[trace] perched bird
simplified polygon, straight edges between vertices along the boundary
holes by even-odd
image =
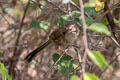
[[[69,46],[74,45],[74,43],[78,37],[79,33],[79,31],[75,25],[76,24],[67,24],[66,26],[59,28],[52,32],[50,36],[49,35],[49,40],[34,50],[28,54],[25,58],[25,60],[29,62],[35,57],[38,52],[39,52],[47,46],[52,43],[53,43],[58,46],[66,47],[67,48]]]

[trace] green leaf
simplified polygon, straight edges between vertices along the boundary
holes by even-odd
[[[119,24],[120,22],[120,20],[118,20],[115,18],[113,19],[116,24]]]
[[[29,0],[20,0],[20,2],[25,3],[29,2],[27,1]]]
[[[93,23],[93,19],[91,18],[86,18],[86,21],[87,25],[91,25]]]
[[[74,21],[78,22],[78,23],[82,24],[82,20],[78,17],[73,19],[75,20]]]
[[[2,78],[2,80],[5,80],[7,77],[8,80],[12,80],[5,68],[3,63],[0,63],[0,71]]]
[[[90,30],[100,33],[105,34],[109,36],[111,35],[111,34],[107,27],[105,27],[107,26],[101,23],[95,23],[91,24],[88,28]]]
[[[56,24],[59,26],[63,26],[64,23],[68,22],[72,22],[72,16],[68,15],[63,15],[55,21],[55,25]]]
[[[40,21],[42,22],[35,20],[33,18],[31,23],[34,28],[40,28],[44,30],[48,30],[49,26],[43,21]]]
[[[92,17],[98,17],[99,15],[95,10],[94,8],[86,7],[84,9],[85,13]]]
[[[67,76],[70,74],[68,73],[74,71],[73,65],[75,63],[71,60],[67,61],[66,60],[62,60],[60,64],[56,65],[58,66],[58,71],[64,75]]]
[[[72,59],[72,57],[68,55],[65,56],[64,55],[62,59],[68,61]]]
[[[96,0],[89,0],[89,4],[91,7],[95,7],[96,3]]]
[[[0,50],[0,54],[3,54],[3,50]]]
[[[36,19],[35,21],[33,18],[31,23],[34,28],[40,28],[40,21],[39,23]]]
[[[70,80],[78,80],[80,78],[78,76],[74,75],[73,74],[70,78]]]
[[[100,80],[96,75],[88,73],[84,73],[83,75],[83,79],[86,80]]]
[[[57,63],[57,67],[59,72],[66,76],[70,75],[69,72],[72,72],[74,68],[73,65],[74,64],[76,63],[72,60],[72,57],[68,55],[66,55],[62,57]],[[53,59],[54,63],[60,58],[60,55],[56,53],[53,55]]]
[[[108,65],[104,57],[100,52],[96,51],[92,50],[94,51],[89,51],[88,55],[93,62],[98,66],[101,68],[105,68],[109,66]]]
[[[44,23],[46,22],[41,21],[40,24],[40,28],[46,31],[46,29],[47,31],[49,27],[48,24]]]
[[[65,21],[69,21],[68,22],[72,21],[72,17],[69,15],[64,15],[60,17]]]
[[[109,24],[107,18],[102,18],[101,21],[101,23],[105,24]]]
[[[72,11],[72,17],[77,18],[81,16],[81,12],[77,10],[73,10],[75,11]]]
[[[0,69],[2,77],[2,80],[5,80],[6,74],[5,76],[4,66],[1,62],[0,65]]]
[[[52,58],[54,62],[55,63],[60,57],[61,56],[57,53],[55,53]]]
[[[64,21],[61,17],[59,18],[56,20],[55,19],[55,24],[59,26],[62,26],[64,22]]]

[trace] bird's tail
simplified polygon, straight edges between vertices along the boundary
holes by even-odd
[[[51,43],[51,42],[50,38],[49,40],[34,50],[27,55],[24,60],[28,61],[26,62],[31,62],[31,61],[37,54],[39,52]]]

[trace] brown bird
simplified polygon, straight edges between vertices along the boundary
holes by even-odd
[[[25,58],[25,60],[29,62],[35,57],[38,52],[39,52],[47,46],[52,43],[53,43],[58,46],[67,47],[73,45],[77,38],[79,34],[79,30],[77,28],[74,24],[70,24],[64,27],[59,28],[52,32],[50,36],[49,35],[49,40],[34,50],[28,54]]]

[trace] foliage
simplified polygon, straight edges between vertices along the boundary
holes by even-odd
[[[44,23],[46,22],[40,21],[39,21],[32,19],[32,22],[31,23],[34,28],[40,28],[44,30],[48,30],[49,27],[48,24]]]
[[[59,17],[55,23],[59,26],[61,26],[66,22],[74,22],[74,21],[79,23],[82,24],[81,17],[80,19],[81,13],[79,10],[74,10],[73,9],[72,14],[71,16],[67,14],[68,15],[62,15],[60,18]],[[87,25],[91,25],[93,22],[93,18],[98,16],[98,13],[94,10],[96,9],[92,8],[87,7],[83,9],[85,10],[85,12],[88,16],[87,18],[86,16],[86,21]],[[82,25],[81,28],[82,30]]]
[[[102,10],[104,7],[104,2],[102,2],[99,0],[89,0],[89,2],[85,4],[85,7],[95,7],[95,10],[98,11]]]
[[[83,76],[84,80],[100,80],[96,75],[88,73],[84,73]]]
[[[109,66],[108,65],[104,58],[100,52],[96,51],[92,50],[94,51],[89,51],[88,55],[92,60],[95,64],[101,68],[105,68]]]
[[[0,50],[0,54],[3,54],[3,52],[4,51]]]
[[[53,55],[53,60],[55,64],[57,62],[57,68],[58,68],[58,71],[64,75],[66,76],[70,76],[71,74],[68,74],[74,70],[74,66],[73,66],[75,63],[74,60],[72,60],[72,57],[68,55],[63,56],[59,61],[60,55],[56,53]],[[57,61],[58,61],[58,62]]]
[[[78,80],[79,79],[78,76],[74,75],[73,74],[70,78],[70,80]]]
[[[5,79],[12,80],[7,71],[5,68],[4,64],[2,63],[0,63],[0,73],[2,77],[2,80],[7,80]]]
[[[110,36],[111,36],[111,34],[106,25],[104,25],[109,23],[105,20],[100,21],[103,23],[98,23],[94,22],[94,18],[98,17],[100,15],[96,12],[102,10],[104,7],[104,2],[100,2],[99,0],[90,0],[89,3],[86,3],[84,9],[85,13],[87,16],[85,17],[86,21],[86,23],[88,26],[88,30],[89,30],[99,33],[104,34]],[[80,24],[82,24],[81,15],[81,12],[78,10],[73,10],[71,15],[66,14],[61,16],[60,19],[59,17],[55,23],[60,26],[61,26],[66,22],[74,22],[74,21]],[[60,59],[57,63],[57,68],[59,71],[60,72],[66,76],[70,75],[68,71],[69,69],[69,71],[73,71],[74,69],[72,65],[74,64],[74,61],[71,63],[68,62],[72,60],[72,57],[68,56],[64,56],[64,57]],[[88,55],[91,60],[99,67],[103,69],[107,67],[108,67],[108,65],[103,55],[98,51],[90,50],[92,51],[89,51]],[[84,80],[99,80],[99,78],[93,74],[89,73],[84,73],[83,76]],[[54,54],[53,58],[54,64],[60,57],[60,55],[56,54]],[[76,76],[72,76],[73,74],[71,76],[71,80],[76,80],[79,78]],[[80,29],[82,30],[82,25],[81,25]],[[63,59],[65,58],[70,58],[68,59]],[[73,1],[76,2],[75,0]]]
[[[89,31],[95,33],[102,35],[101,34],[111,37],[112,32],[108,29],[107,25],[110,25],[109,22],[106,17],[102,17],[101,21],[99,22],[95,22],[95,19],[101,15],[102,15],[101,13],[105,6],[105,2],[103,2],[103,0],[87,0],[87,3],[86,0],[82,0],[84,3],[84,11],[85,19],[87,27],[88,35],[89,33]],[[57,13],[53,14],[58,16],[54,19],[56,20],[53,20],[54,25],[61,26],[65,25],[67,23],[73,23],[78,24],[79,28],[81,31],[82,33],[83,27],[84,29],[82,20],[81,15],[79,0],[61,0],[62,4],[61,2],[62,5],[57,7],[57,9],[62,11],[62,10],[66,12],[65,14],[61,14],[59,17]],[[55,63],[59,72],[65,76],[69,78],[71,79],[69,80],[79,80],[79,78],[74,72],[76,69],[75,65],[76,63],[75,59],[71,56],[69,55],[65,55],[62,57],[57,53],[55,53],[52,58],[54,63]],[[97,51],[93,49],[92,50],[88,50],[88,60],[90,57],[90,61],[93,61],[94,64],[98,66],[97,67],[103,70],[109,67],[109,65],[104,57],[100,51]],[[51,22],[53,22],[48,19],[46,19],[46,18],[42,20],[36,19],[32,17],[28,18],[31,20],[30,23],[33,28],[37,29],[41,29],[45,31],[48,31],[51,27],[49,22]],[[47,14],[51,15],[48,17],[51,17],[53,11],[50,13],[45,12],[48,10],[49,12],[49,7],[51,7],[52,6],[47,6],[45,2],[43,6],[41,2],[40,6],[39,3],[37,5],[31,1],[29,8],[27,11],[27,16],[25,17],[28,17],[32,10],[34,11],[36,11],[32,9],[40,8],[39,9],[40,15],[43,14],[45,15],[39,16],[42,17],[46,17],[45,14]],[[23,16],[23,10],[22,12],[20,7],[20,10],[18,7],[12,8],[7,7],[7,8],[4,9],[4,12],[11,16],[13,18],[17,18],[18,16],[21,20],[21,16]],[[11,80],[11,78],[8,73],[3,63],[0,63],[0,73],[2,77],[2,80],[9,79],[7,80]],[[89,73],[85,72],[87,73],[81,73],[83,77],[84,80],[100,80],[95,74]],[[71,8],[70,11],[66,9],[58,9],[60,8],[69,3],[69,2],[73,3],[75,6],[69,8]],[[120,19],[117,19],[115,17],[113,22],[118,25],[120,25]],[[12,21],[8,24],[11,26],[16,26],[15,21]],[[27,0],[20,0],[20,1],[23,5],[27,4]],[[79,66],[79,72],[81,72],[81,64],[85,64],[84,63],[80,63]],[[0,50],[0,54],[3,54],[3,52],[4,51]],[[79,8],[78,9],[74,8],[76,6],[78,6]],[[46,2],[46,0],[40,0]],[[36,64],[36,62],[32,62],[35,64]],[[16,21],[20,21],[18,20],[16,19]],[[44,13],[42,12],[43,10],[44,12]],[[50,4],[51,5],[54,3]],[[54,10],[53,8],[51,9]],[[34,1],[36,0],[32,0]],[[105,1],[107,0],[104,0]],[[111,11],[112,13],[112,10]],[[24,20],[23,21],[24,23]]]
[[[90,25],[88,29],[93,31],[96,32],[103,34],[105,34],[109,36],[112,34],[110,32],[105,25],[101,23],[94,23]]]
[[[86,22],[89,27],[88,28],[88,29],[98,33],[105,34],[109,36],[111,35],[110,31],[107,29],[106,25],[105,25],[101,23],[94,23],[94,18],[98,17],[100,15],[95,11],[99,11],[104,8],[104,3],[97,0],[90,0],[89,6],[90,5],[92,5],[92,7],[85,7],[84,10],[86,15],[89,15],[86,18]],[[68,62],[72,60],[72,57],[68,56],[64,56],[64,57],[60,59],[57,63],[57,65],[59,72],[60,72],[66,76],[68,76],[68,74],[70,75],[68,71],[69,69],[69,71],[73,71],[74,69],[72,65],[75,63],[71,62],[73,63]],[[82,24],[81,18],[80,15],[81,17],[81,12],[77,10],[73,10],[75,11],[72,11],[72,15],[71,16],[67,14],[66,15],[62,15],[56,22],[57,25],[61,26],[66,22],[70,22],[74,21],[79,23]],[[108,67],[108,65],[104,58],[100,52],[96,51],[92,50],[94,51],[90,51],[88,54],[91,60],[98,66],[103,69],[104,68]],[[92,74],[88,73],[84,73],[83,78],[84,76],[84,80],[99,80],[99,78]],[[56,54],[54,54],[53,58],[54,64],[60,57],[60,55]],[[82,30],[82,25],[81,28]],[[71,80],[73,79],[72,77]],[[94,7],[96,8],[93,8]],[[104,21],[103,22],[104,24]]]

